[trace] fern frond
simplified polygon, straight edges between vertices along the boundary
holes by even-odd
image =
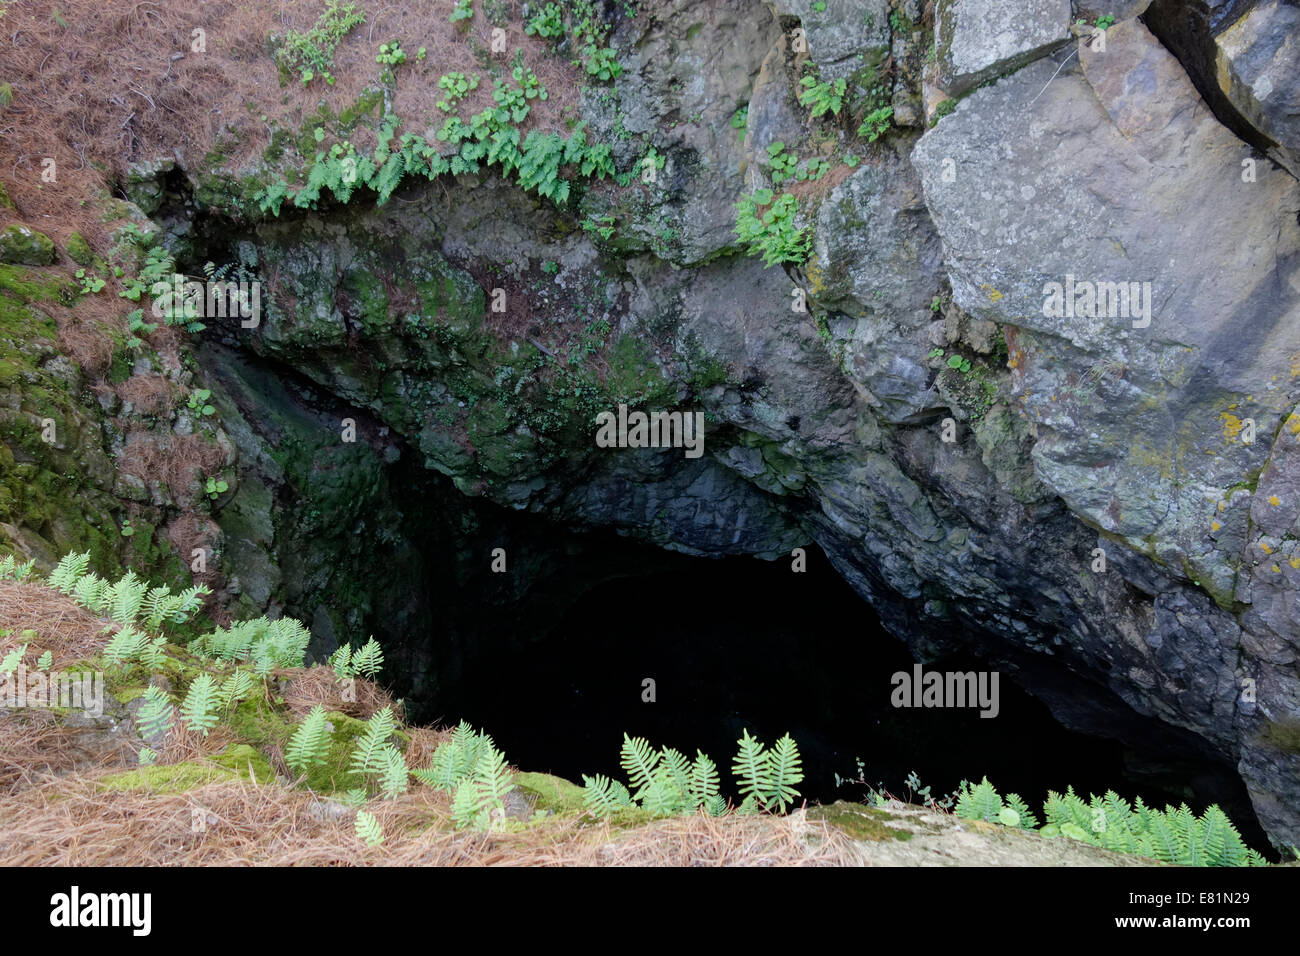
[[[382,752],[396,728],[396,723],[391,707],[387,707],[375,713],[367,722],[366,730],[357,742],[350,768],[353,773],[382,773],[384,768],[382,761]]]
[[[294,770],[301,773],[312,767],[324,764],[329,750],[331,733],[323,706],[317,704],[293,733],[285,749],[285,761]]]
[[[91,572],[77,580],[73,588],[72,595],[76,601],[97,615],[103,611],[105,594],[109,586],[107,582]]]
[[[960,794],[954,811],[957,816],[966,819],[981,820],[987,822],[997,822],[999,813],[1003,810],[1003,802],[993,786],[985,777],[979,785],[973,786],[968,784],[967,789]]]
[[[408,787],[409,769],[405,759],[401,752],[391,745],[386,747],[381,751],[380,760],[382,767],[379,785],[381,791],[385,798],[391,799],[407,792]]]
[[[779,812],[784,812],[787,805],[791,805],[801,794],[793,786],[803,780],[801,759],[796,743],[788,733],[778,740],[770,752],[768,761],[769,781],[768,790],[762,795],[765,802],[770,806],[775,804]]]
[[[365,810],[358,810],[354,825],[357,838],[369,846],[373,847],[381,845],[384,841],[384,836],[382,828],[375,817]]]
[[[66,595],[71,595],[79,580],[86,575],[90,559],[90,552],[80,554],[70,553],[64,556],[50,574],[47,580],[48,585]]]
[[[1018,794],[1010,793],[1005,798],[1005,806],[1017,814],[1019,828],[1030,830],[1037,829],[1038,821],[1029,807]]]
[[[620,783],[597,773],[594,777],[582,776],[584,784],[583,801],[585,809],[599,816],[608,816],[621,807],[631,806],[633,802],[626,788]]]
[[[635,799],[640,800],[643,793],[653,780],[653,773],[661,758],[660,754],[654,751],[650,744],[644,738],[632,738],[625,732],[619,763],[627,774],[631,787],[635,793]]]
[[[192,682],[186,697],[181,706],[181,719],[189,730],[199,732],[206,736],[212,727],[216,725],[217,689],[211,676],[204,672]]]
[[[244,670],[236,670],[224,680],[218,693],[218,706],[224,710],[242,700],[252,691],[254,684],[252,676]]]
[[[160,739],[166,735],[173,725],[175,717],[175,709],[166,693],[156,686],[150,686],[145,692],[143,704],[137,715],[137,723],[145,738],[156,737]]]
[[[690,798],[693,806],[703,805],[708,809],[713,799],[720,794],[720,779],[716,764],[701,751],[697,750],[697,756],[691,766],[688,786]]]
[[[12,650],[0,661],[0,675],[5,675],[13,673],[16,671],[29,645],[24,644],[19,647]]]
[[[140,611],[145,595],[147,585],[133,571],[128,570],[123,577],[109,587],[105,595],[105,601],[108,614],[116,622],[123,625],[134,623]]]
[[[377,641],[371,636],[363,647],[352,656],[352,665],[357,673],[373,678],[378,675],[382,667],[384,659],[382,651]]]
[[[147,640],[147,636],[130,624],[125,624],[109,642],[104,649],[105,660],[113,664],[120,664],[134,659],[140,652]]]
[[[152,669],[162,668],[165,657],[163,650],[166,642],[164,637],[160,636],[150,641],[143,641],[137,655],[142,664]]]
[[[333,669],[337,677],[341,679],[348,679],[354,677],[356,673],[352,664],[352,649],[350,644],[342,644],[328,659],[328,663]]]
[[[741,804],[743,809],[750,797],[758,803],[763,803],[765,799],[764,795],[771,792],[770,754],[766,751],[762,743],[749,735],[748,730],[744,728],[742,738],[738,742],[738,751],[733,763],[732,772],[736,779],[739,792],[747,800]]]

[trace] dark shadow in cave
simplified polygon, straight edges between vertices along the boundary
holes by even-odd
[[[857,777],[856,758],[863,759],[865,783],[906,797],[905,779],[914,770],[936,796],[955,790],[961,780],[988,777],[1003,793],[1018,792],[1038,812],[1048,789],[1103,793],[1110,789],[1161,806],[1186,800],[1196,810],[1219,801],[1254,848],[1272,854],[1240,781],[1230,768],[1204,761],[1179,763],[1177,776],[1155,781],[1129,772],[1133,764],[1168,762],[1168,754],[1135,754],[1116,741],[1076,734],[1057,723],[1046,707],[1000,675],[998,716],[989,720],[973,709],[895,709],[891,704],[892,674],[912,671],[915,661],[905,646],[884,631],[873,610],[839,577],[819,550],[809,547],[807,573],[792,573],[789,561],[765,562],[743,557],[707,560],[657,552],[647,571],[599,583],[573,604],[553,628],[505,653],[466,656],[458,679],[433,701],[415,703],[426,719],[466,720],[491,732],[513,764],[574,780],[599,772],[625,780],[617,760],[624,731],[693,755],[700,748],[718,762],[726,788],[736,741],[745,727],[769,743],[789,731],[803,753],[806,778],[800,790],[811,801],[864,798],[863,785],[837,785],[835,776]],[[927,670],[982,670],[978,659],[952,657],[926,665]],[[646,677],[655,680],[655,702],[641,700]],[[644,548],[609,535],[613,550]]]

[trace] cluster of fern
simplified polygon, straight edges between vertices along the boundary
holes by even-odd
[[[267,676],[276,668],[294,668],[304,666],[306,649],[310,640],[310,631],[300,622],[292,618],[269,619],[263,617],[233,624],[228,628],[218,628],[193,640],[187,647],[193,653],[221,661],[250,662],[257,676]]]
[[[505,813],[504,798],[515,787],[504,756],[487,733],[479,732],[463,720],[453,732],[451,739],[435,751],[429,767],[411,770],[412,775],[425,784],[452,794],[452,816],[458,826],[488,829],[504,820]]]
[[[627,775],[630,787],[599,774],[592,777],[583,775],[585,808],[599,815],[609,815],[624,807],[636,806],[658,816],[692,815],[702,810],[715,817],[729,812],[727,802],[721,794],[717,765],[700,750],[693,762],[669,746],[657,751],[645,740],[624,735],[620,763]],[[801,760],[796,743],[787,733],[769,750],[744,730],[732,769],[742,801],[736,812],[744,815],[770,809],[781,813],[801,795],[793,786],[803,780]]]
[[[49,575],[47,584],[61,593],[71,596],[80,604],[95,613],[106,615],[119,624],[126,625],[140,622],[150,629],[156,629],[165,623],[184,623],[202,606],[202,598],[212,592],[204,585],[194,586],[175,596],[167,585],[152,587],[130,570],[116,582],[110,582],[89,571],[90,553],[67,554]]]
[[[1046,837],[1066,836],[1104,849],[1147,857],[1174,864],[1192,866],[1266,866],[1265,858],[1245,845],[1237,829],[1217,805],[1211,805],[1198,817],[1185,804],[1160,810],[1148,807],[1138,798],[1132,805],[1111,790],[1103,798],[1091,794],[1087,803],[1069,787],[1064,795],[1050,791],[1044,806],[1045,825],[1039,829],[1035,816],[1015,793],[1002,798],[986,778],[978,785],[967,785],[959,796],[955,810],[958,817],[988,821],[1037,832]]]

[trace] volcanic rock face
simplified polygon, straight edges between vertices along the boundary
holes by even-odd
[[[1166,4],[1128,4],[1101,44],[1070,38],[1071,4],[1062,0],[942,0],[934,26],[909,4],[913,23],[895,23],[877,0],[672,2],[617,28],[627,73],[607,96],[583,97],[593,139],[617,144],[617,129],[653,132],[666,164],[646,203],[622,211],[617,240],[597,243],[565,212],[491,176],[406,187],[397,201],[239,224],[238,243],[273,280],[273,301],[256,336],[233,334],[201,355],[243,462],[242,482],[219,516],[248,608],[280,602],[309,621],[324,650],[366,625],[365,607],[384,605],[397,627],[418,628],[431,611],[411,603],[430,562],[417,533],[435,510],[410,503],[433,477],[464,495],[578,527],[608,527],[687,554],[781,556],[812,539],[920,658],[967,645],[1046,702],[1066,725],[1219,760],[1239,769],[1264,826],[1279,845],[1300,844],[1300,599],[1300,188],[1292,161],[1299,80],[1288,4]],[[926,85],[963,98],[926,133],[895,127],[861,162],[806,193],[799,206],[813,250],[804,267],[768,268],[734,249],[734,201],[764,185],[768,145],[812,139],[807,109],[796,102],[802,58],[855,85],[890,56],[924,66]],[[704,455],[597,448],[593,415],[621,404],[705,412]],[[468,510],[442,530],[491,545]],[[342,419],[353,419],[360,440],[339,449]],[[498,288],[511,303],[503,318],[488,306]],[[920,99],[918,78],[891,94]],[[1209,77],[1223,97],[1203,102]]]

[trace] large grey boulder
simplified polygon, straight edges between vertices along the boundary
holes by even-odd
[[[1215,74],[1221,90],[1241,115],[1257,130],[1275,144],[1268,152],[1293,173],[1300,177],[1300,8],[1275,0],[1253,8],[1216,38]]]
[[[1162,717],[1203,729],[1234,721],[1247,781],[1265,825],[1294,834],[1295,788],[1276,807],[1276,779],[1295,769],[1296,756],[1261,746],[1254,702],[1233,702],[1228,657],[1201,677],[1205,696],[1187,699],[1188,678],[1211,647],[1241,648],[1237,679],[1249,680],[1267,720],[1288,721],[1300,705],[1294,666],[1300,642],[1295,616],[1294,518],[1289,503],[1300,474],[1294,426],[1300,348],[1300,186],[1283,171],[1261,168],[1243,176],[1252,151],[1214,120],[1178,63],[1137,20],[1108,30],[1105,53],[1080,44],[1078,67],[1041,62],[972,95],[920,141],[913,154],[943,244],[955,301],[965,310],[1003,325],[1009,345],[1016,405],[1036,435],[1032,460],[1037,477],[1091,527],[1147,556],[1167,575],[1204,591],[1249,629],[1244,632],[1226,615],[1197,636],[1187,593],[1161,595],[1144,641],[1162,649],[1144,681]],[[1072,283],[1077,294],[1091,284],[1128,283],[1132,298],[1062,308]],[[1181,674],[1162,691],[1160,673]],[[1183,701],[1170,708],[1159,701],[1168,694]]]

